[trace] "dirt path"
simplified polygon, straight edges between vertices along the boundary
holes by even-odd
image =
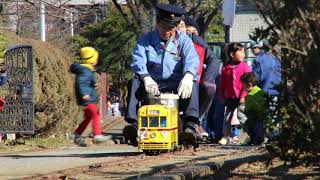
[[[67,177],[71,179],[119,179],[154,176],[170,173],[174,170],[177,174],[181,168],[182,173],[186,171],[185,168],[206,163],[218,163],[241,156],[248,156],[257,155],[258,151],[253,151],[247,148],[236,148],[230,149],[207,146],[200,149],[196,152],[192,150],[185,150],[181,152],[164,154],[157,156],[146,156],[137,151],[138,150],[130,146],[116,145],[96,148],[83,148],[63,149],[56,151],[47,151],[28,154],[28,153],[0,156],[0,160],[6,168],[0,174],[1,179],[29,177],[31,179],[41,179],[46,178],[53,179],[57,179],[61,177]]]
[[[263,160],[265,149],[240,146],[225,146],[203,145],[195,152],[191,149],[174,153],[176,154],[169,153],[158,156],[146,156],[132,146],[109,143],[101,146],[96,146],[92,145],[86,148],[74,147],[70,147],[55,149],[46,149],[23,152],[0,153],[0,179],[96,179],[134,179],[141,178],[150,179],[151,177],[158,178],[191,179],[232,179],[244,179],[248,178],[267,179],[273,179],[281,177],[285,177],[298,179],[311,178],[320,178],[320,172],[319,167],[292,167],[284,166],[282,161],[276,161],[272,166],[266,167]],[[115,137],[119,136],[123,128],[123,124],[114,124],[107,132]]]

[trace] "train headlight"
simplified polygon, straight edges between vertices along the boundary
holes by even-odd
[[[164,139],[168,134],[168,132],[166,131],[161,131],[161,135]]]
[[[152,138],[156,137],[156,133],[154,132],[150,134],[150,138]]]

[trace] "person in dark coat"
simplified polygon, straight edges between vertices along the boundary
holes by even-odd
[[[220,64],[216,56],[210,48],[207,43],[203,38],[199,36],[199,27],[197,23],[192,19],[187,16],[184,16],[186,27],[186,31],[189,36],[192,40],[200,60],[198,69],[199,79],[199,111],[200,117],[203,113],[207,113],[211,105],[214,96],[216,91],[216,84],[215,80],[219,73]]]
[[[191,38],[197,53],[199,57],[199,64],[198,69],[199,81],[198,79],[199,87],[199,115],[205,119],[206,116],[212,103],[212,101],[216,91],[216,83],[215,81],[219,73],[220,64],[218,60],[215,55],[209,47],[206,41],[202,37],[198,36],[199,32],[199,26],[194,20],[187,16],[184,16],[179,25],[178,24],[179,31],[188,34],[190,38]],[[207,133],[199,126],[199,133],[203,136],[207,136]]]

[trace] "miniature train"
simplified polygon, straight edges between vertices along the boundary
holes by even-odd
[[[157,103],[148,105],[141,106],[138,111],[138,148],[146,153],[155,152],[168,152],[176,150],[178,148],[179,140],[179,115],[178,104],[179,96],[172,94],[161,94]]]

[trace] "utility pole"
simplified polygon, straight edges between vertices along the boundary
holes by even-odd
[[[225,25],[224,27],[225,37],[225,43],[229,43],[231,39],[230,34],[230,26],[229,25]]]
[[[103,3],[103,13],[104,13],[103,17],[104,21],[107,17],[107,11],[106,7],[107,9],[106,4],[106,0],[104,0]]]
[[[42,0],[40,0],[40,37],[41,41],[45,42],[46,40],[46,31],[45,16],[45,8],[44,1]]]
[[[74,26],[73,17],[73,13],[71,10],[70,15],[70,23],[71,35],[73,38],[74,34]]]
[[[224,20],[223,22],[224,26],[225,36],[225,43],[229,43],[231,39],[230,36],[230,28],[233,26],[235,15],[236,1],[234,0],[224,0],[223,3],[222,7]]]

